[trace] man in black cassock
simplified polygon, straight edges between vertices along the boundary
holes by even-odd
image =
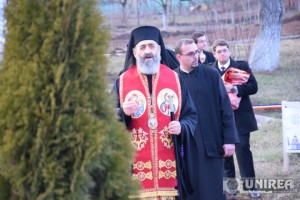
[[[196,194],[190,199],[199,200],[218,200],[227,199],[223,191],[224,157],[233,156],[235,149],[235,145],[238,141],[237,132],[235,126],[233,110],[232,110],[229,98],[219,74],[216,69],[207,66],[202,64],[198,64],[198,56],[199,52],[196,45],[192,39],[181,39],[176,43],[175,50],[176,55],[181,67],[175,70],[182,76],[189,90],[198,114],[198,119],[195,133],[195,137],[198,147],[199,154],[195,159],[197,158],[200,164],[199,168],[197,170],[199,181]]]
[[[114,83],[113,90],[117,97],[118,108],[119,108],[118,114],[121,120],[125,122],[127,128],[131,135],[131,141],[138,151],[133,166],[133,178],[141,182],[142,190],[138,195],[138,198],[145,199],[161,198],[176,199],[189,199],[195,192],[195,188],[198,181],[194,173],[198,167],[198,163],[192,159],[198,155],[197,146],[193,136],[197,119],[196,111],[188,90],[184,82],[170,67],[170,56],[166,50],[159,29],[152,26],[142,26],[133,30],[128,45],[124,68]],[[176,68],[178,66],[173,66],[171,68]]]

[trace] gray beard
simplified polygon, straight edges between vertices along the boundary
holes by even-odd
[[[154,56],[152,61],[145,61],[145,59],[140,57],[137,57],[136,60],[137,64],[137,68],[139,69],[141,73],[146,74],[156,74],[158,71],[159,70],[161,57],[160,54],[158,54]]]

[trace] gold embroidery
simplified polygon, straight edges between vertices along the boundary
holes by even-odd
[[[159,179],[163,178],[168,179],[172,178],[176,178],[176,171],[165,170],[167,171],[162,172],[164,171],[159,171]]]
[[[170,169],[172,167],[176,167],[176,162],[168,159],[168,160],[165,161],[159,160],[159,168],[167,167],[165,168]]]
[[[145,163],[140,161],[137,162],[137,163],[133,165],[133,168],[139,170],[143,170],[144,168],[151,169],[152,167],[151,162],[149,161]]]
[[[131,143],[132,143],[134,147],[136,147],[137,150],[140,150],[145,147],[146,144],[148,140],[148,136],[147,138],[148,133],[144,132],[142,128],[139,128],[137,131],[134,127],[134,129],[132,129],[131,134]]]
[[[137,174],[133,174],[132,176],[134,180],[145,181],[143,180],[148,179],[152,180],[153,179],[152,172],[144,173],[145,172],[140,172]]]
[[[171,137],[171,135],[168,131],[167,125],[163,130],[159,132],[160,136],[160,140],[162,141],[163,145],[169,149],[173,146],[173,141]]]

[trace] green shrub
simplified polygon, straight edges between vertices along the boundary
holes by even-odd
[[[7,30],[3,64],[0,75],[0,171],[9,184],[0,184],[0,190],[11,191],[10,199],[29,200],[50,200],[127,199],[129,195],[135,191],[136,184],[131,181],[130,167],[134,155],[127,132],[123,126],[117,120],[112,99],[106,89],[105,75],[107,62],[104,53],[107,47],[109,38],[108,30],[102,28],[103,21],[102,17],[97,9],[96,0],[9,0],[5,12],[7,23]],[[0,199],[4,199],[6,194],[1,192]]]

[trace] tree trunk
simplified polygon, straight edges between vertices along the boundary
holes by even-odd
[[[140,26],[140,4],[139,0],[136,0],[137,16],[137,25]]]
[[[122,3],[122,21],[123,23],[126,22],[126,4],[123,5]]]
[[[215,23],[216,24],[220,23],[219,22],[218,16],[219,18],[218,13],[216,9],[212,9],[211,14],[211,21]]]
[[[281,26],[283,14],[282,0],[261,0],[260,17],[260,30],[257,36],[254,44],[251,50],[250,59],[249,57],[249,62],[252,68],[258,71],[271,71],[277,68],[279,63],[280,44],[280,40]]]
[[[163,25],[163,29],[166,30],[168,29],[168,7],[166,6],[167,7],[163,7],[163,13],[162,17]]]
[[[166,30],[168,29],[168,25],[169,21],[168,23],[169,6],[172,6],[172,0],[156,0],[156,4],[157,3],[162,7],[163,11],[162,15],[163,29]]]

